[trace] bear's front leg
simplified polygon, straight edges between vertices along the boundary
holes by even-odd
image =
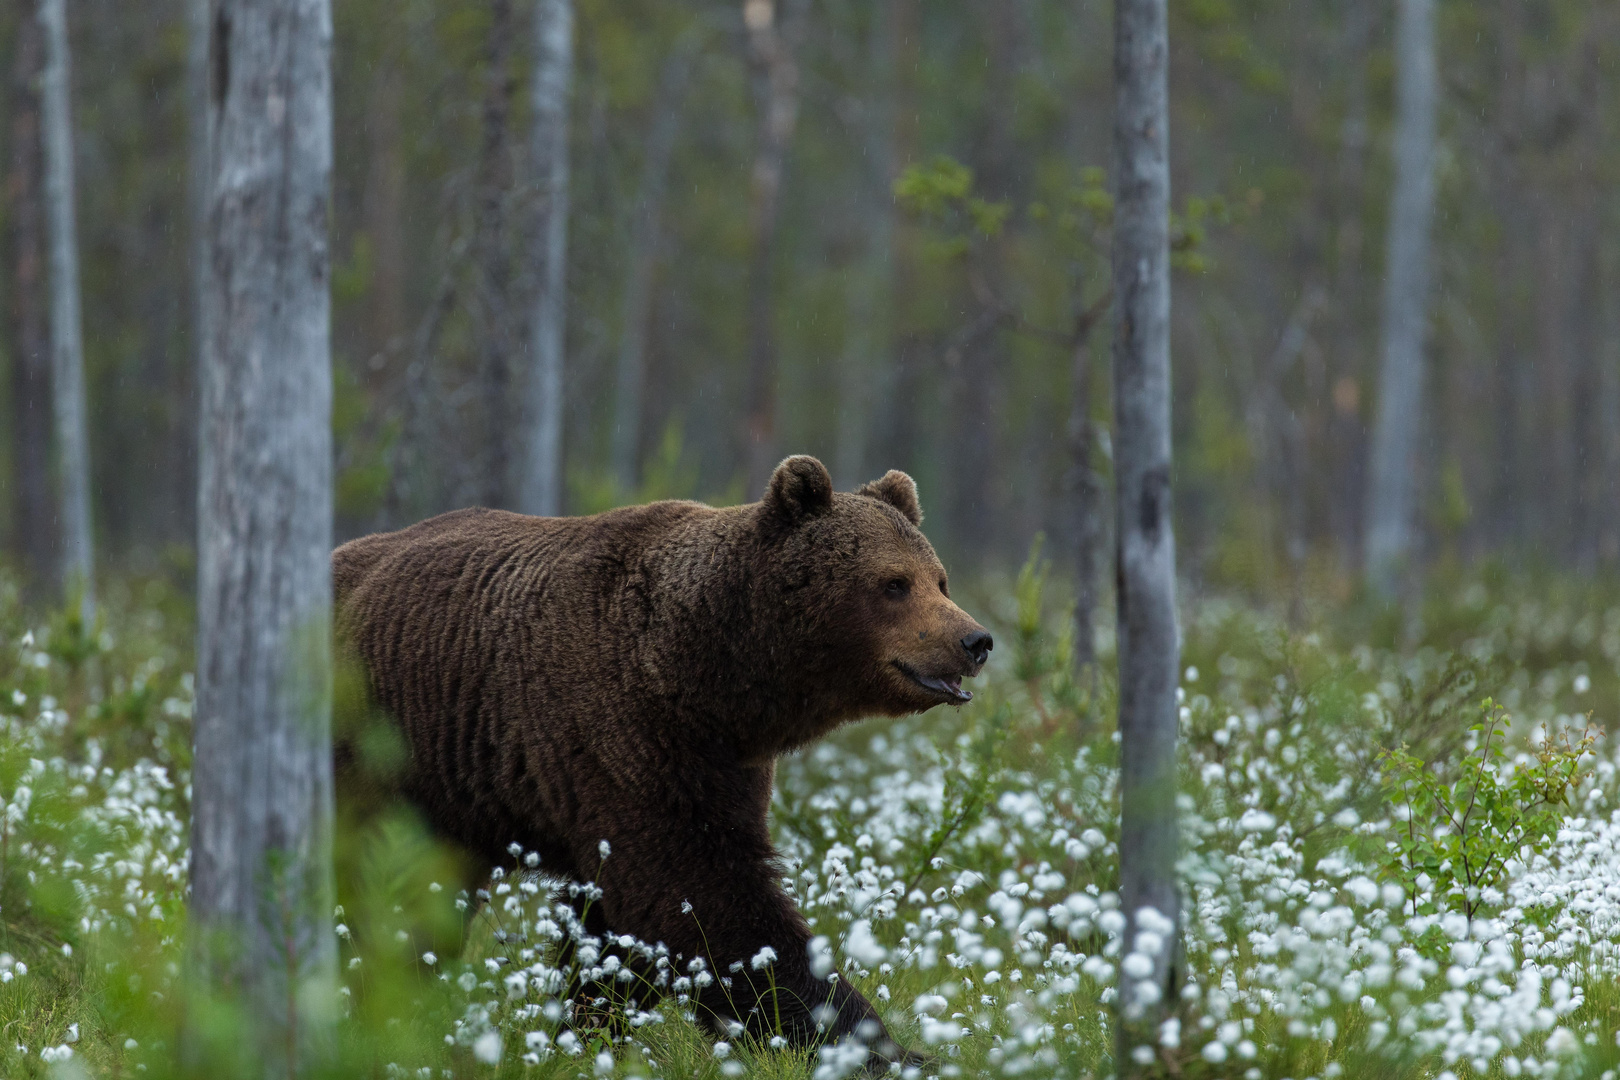
[[[893,1041],[872,1004],[835,973],[816,974],[809,954],[810,930],[781,884],[781,866],[766,829],[764,811],[770,784],[769,769],[739,769],[736,774],[719,778],[662,805],[642,791],[636,830],[607,835],[611,853],[598,864],[605,925],[651,944],[662,942],[678,960],[678,975],[691,980],[690,991],[700,1022],[719,1035],[735,1033],[737,1025],[758,1039],[779,1035],[798,1048],[855,1037],[882,1060],[871,1063],[880,1068],[889,1061],[919,1062]]]

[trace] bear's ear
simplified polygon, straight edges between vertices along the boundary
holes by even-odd
[[[890,470],[882,478],[865,484],[857,490],[856,494],[870,497],[886,503],[898,510],[915,526],[920,526],[923,516],[915,484],[909,475],[898,470]]]
[[[791,522],[829,510],[832,501],[833,487],[831,477],[824,465],[816,458],[806,455],[795,455],[784,460],[776,467],[763,500],[767,511],[782,520]]]

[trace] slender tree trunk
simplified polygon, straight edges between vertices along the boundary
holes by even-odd
[[[370,356],[364,368],[374,396],[380,393],[390,361],[404,352],[406,331],[405,292],[407,258],[404,228],[406,181],[401,110],[404,80],[397,37],[402,29],[390,19],[376,31],[382,39],[378,64],[370,94],[368,121],[368,164],[362,213],[372,256]]]
[[[30,598],[39,601],[52,592],[57,578],[55,530],[50,471],[50,362],[44,258],[43,185],[39,82],[44,62],[44,38],[33,0],[25,0],[15,29],[11,138],[7,202],[13,260],[11,283],[12,347],[11,351],[12,399],[11,450],[15,482],[14,524],[16,545]]]
[[[186,326],[189,348],[184,367],[183,412],[175,421],[173,458],[186,478],[176,502],[182,502],[177,514],[192,529],[196,528],[197,478],[198,383],[204,359],[203,315],[210,247],[208,224],[211,161],[212,157],[209,60],[211,0],[186,0],[187,40],[185,83],[187,115],[187,218],[189,258]]]
[[[880,404],[873,424],[875,448],[882,454],[881,468],[917,469],[919,401],[923,393],[925,344],[915,309],[921,244],[918,226],[904,215],[894,215],[891,204],[890,273],[886,294],[892,299],[888,322],[889,346],[884,367],[873,374],[874,396]],[[886,193],[892,201],[892,183],[897,174],[917,158],[920,139],[921,10],[919,0],[889,0],[894,54],[890,192]]]
[[[1327,424],[1329,482],[1326,497],[1329,524],[1341,569],[1352,575],[1360,564],[1361,515],[1365,500],[1363,488],[1365,431],[1360,409],[1364,380],[1364,203],[1368,129],[1367,63],[1377,7],[1362,0],[1344,0],[1340,55],[1346,81],[1346,108],[1339,134],[1339,152],[1333,204],[1335,220],[1331,309],[1331,358],[1334,363],[1333,404]]]
[[[776,389],[778,362],[774,320],[773,268],[781,189],[788,150],[796,127],[799,99],[799,72],[795,51],[808,0],[782,0],[783,9],[779,14],[777,0],[744,0],[743,15],[749,38],[750,57],[758,87],[759,123],[750,193],[747,322],[748,367],[745,438],[748,492],[763,492],[776,463]]]
[[[567,233],[569,209],[569,107],[573,73],[573,0],[538,0],[535,17],[536,63],[533,90],[533,156],[536,181],[541,187],[534,249],[536,297],[530,333],[535,366],[528,379],[528,435],[526,478],[522,485],[521,507],[527,512],[551,516],[561,512],[563,493],[563,369],[565,348]]]
[[[872,402],[889,389],[892,374],[893,322],[891,309],[895,224],[893,185],[895,178],[895,102],[897,27],[894,11],[900,0],[880,0],[871,6],[871,26],[865,79],[867,91],[860,99],[863,163],[858,175],[860,228],[866,249],[847,271],[845,310],[847,321],[844,355],[840,366],[839,405],[836,421],[834,464],[835,477],[847,488],[857,487],[868,474],[868,455],[874,412]]]
[[[1117,1067],[1121,1075],[1141,1074],[1154,1058],[1159,1022],[1173,998],[1179,940],[1179,896],[1175,874],[1177,847],[1176,791],[1177,689],[1179,660],[1171,489],[1169,169],[1166,0],[1115,0],[1115,149],[1117,196],[1113,246],[1117,604],[1121,762],[1121,899],[1128,921],[1125,953],[1146,958],[1146,975],[1122,978],[1118,1002]]]
[[[1433,168],[1437,82],[1434,34],[1434,0],[1398,0],[1396,38],[1397,76],[1397,115],[1394,141],[1395,175],[1386,251],[1383,350],[1368,496],[1366,566],[1369,583],[1380,596],[1392,599],[1399,590],[1401,575],[1413,553],[1414,479],[1418,438],[1423,413],[1424,353],[1428,311],[1430,235],[1434,198]]]
[[[1524,180],[1519,164],[1519,148],[1523,138],[1521,110],[1525,83],[1520,47],[1523,30],[1523,9],[1520,0],[1499,0],[1492,22],[1497,36],[1497,94],[1491,114],[1489,181],[1493,212],[1502,229],[1494,259],[1492,319],[1495,343],[1492,379],[1492,540],[1498,549],[1515,547],[1525,538],[1526,464],[1522,432],[1526,425],[1527,384],[1533,380],[1534,366],[1525,354],[1522,328],[1528,321],[1523,314],[1522,268],[1528,265],[1532,234]]]
[[[329,213],[332,163],[331,16],[328,0],[213,0],[210,105],[213,142],[209,190],[209,265],[203,305],[204,359],[201,374],[197,676],[191,909],[203,963],[215,986],[240,993],[256,1024],[257,1050],[266,1076],[289,1076],[316,1050],[335,984],[335,947],[331,930],[330,557],[332,506]]]
[[[663,229],[663,208],[669,173],[697,39],[690,37],[678,42],[666,61],[660,78],[631,231],[627,273],[624,290],[622,324],[616,376],[612,454],[613,473],[621,489],[628,492],[638,485],[643,442],[644,394],[646,375],[646,342]]]
[[[474,305],[479,319],[480,363],[478,385],[482,402],[483,444],[478,481],[479,498],[488,506],[507,507],[510,501],[511,446],[514,416],[510,401],[514,339],[511,308],[511,258],[508,243],[508,201],[512,189],[511,112],[516,86],[511,60],[513,25],[512,0],[489,0],[490,20],[485,53],[486,85],[482,111],[482,136],[478,173],[475,255],[477,285]]]
[[[41,81],[41,110],[45,174],[45,202],[50,254],[52,384],[60,492],[63,579],[70,600],[76,600],[85,626],[89,628],[94,616],[94,591],[88,435],[86,413],[76,225],[72,119],[70,99],[71,73],[65,0],[42,0],[38,13],[44,36],[45,65]]]
[[[1090,350],[1090,319],[1083,313],[1071,356],[1071,405],[1067,428],[1070,462],[1068,481],[1073,517],[1072,529],[1076,600],[1073,618],[1074,626],[1073,661],[1077,673],[1090,677],[1096,658],[1095,625],[1099,594],[1102,492],[1092,460],[1092,445],[1097,435],[1091,419],[1092,399],[1092,368]]]

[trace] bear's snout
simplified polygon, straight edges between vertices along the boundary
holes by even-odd
[[[974,665],[981,668],[987,662],[988,656],[993,646],[992,636],[986,631],[978,628],[961,639],[961,644],[973,661]]]

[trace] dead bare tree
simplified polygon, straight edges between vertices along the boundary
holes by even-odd
[[[335,986],[336,955],[331,925],[330,563],[332,498],[329,205],[332,164],[331,15],[328,0],[215,0],[210,44],[212,153],[208,175],[209,259],[203,297],[198,565],[198,617],[191,911],[203,972],[216,988],[241,994],[266,1075],[293,1076],[314,1052]],[[200,1046],[207,1033],[193,1029],[188,1038]]]
[[[1179,643],[1175,595],[1175,557],[1171,503],[1171,454],[1168,46],[1166,0],[1116,0],[1114,148],[1117,192],[1113,235],[1116,557],[1121,775],[1120,892],[1127,920],[1124,971],[1141,970],[1122,979],[1117,1002],[1116,1068],[1121,1075],[1143,1075],[1155,1060],[1159,1025],[1173,996],[1179,938],[1179,894],[1175,873],[1177,847],[1176,762]]]
[[[83,624],[88,628],[94,617],[94,564],[90,496],[89,451],[86,412],[73,153],[73,130],[70,95],[71,69],[65,0],[42,0],[38,12],[43,31],[45,59],[40,94],[45,176],[44,197],[50,257],[50,294],[51,383],[55,427],[61,522],[62,577],[69,601],[76,601]]]
[[[1434,0],[1398,0],[1396,33],[1397,113],[1394,140],[1395,182],[1391,197],[1385,273],[1383,349],[1377,414],[1373,435],[1367,509],[1366,572],[1370,586],[1383,598],[1394,598],[1413,550],[1416,452],[1423,413],[1424,351],[1428,322],[1430,234],[1434,202],[1433,170],[1437,81],[1434,33]]]
[[[536,55],[532,102],[534,115],[532,162],[539,196],[537,226],[530,252],[536,296],[529,333],[534,366],[528,377],[526,470],[520,486],[520,508],[533,514],[554,515],[562,511],[562,480],[563,372],[567,302],[566,290],[567,226],[569,211],[569,107],[573,75],[573,0],[537,0],[534,24]]]

